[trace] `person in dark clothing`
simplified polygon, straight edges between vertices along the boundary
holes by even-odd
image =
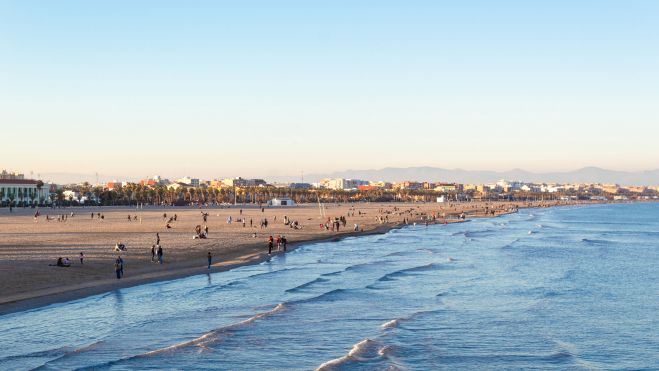
[[[282,242],[284,252],[286,252],[287,248],[287,240],[285,236],[282,236],[281,239],[281,244]]]
[[[161,246],[158,246],[157,253],[159,264],[163,265],[163,250]]]
[[[119,269],[120,277],[123,277],[124,273],[123,270],[124,266],[124,262],[122,258],[119,255],[116,261],[116,262],[119,266]]]
[[[269,248],[268,254],[271,255],[272,250],[274,242],[274,241],[272,236],[269,236],[268,243],[268,250]]]
[[[156,245],[152,245],[151,250],[151,255],[152,255],[151,259],[152,263],[155,259],[156,251]]]
[[[212,255],[210,250],[207,255],[208,263],[208,269],[212,268],[211,267],[212,261]]]

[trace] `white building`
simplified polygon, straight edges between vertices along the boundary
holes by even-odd
[[[332,179],[325,179],[321,181],[321,185],[325,188],[336,190],[348,190],[355,189],[361,185],[369,185],[369,181],[354,179],[334,178]]]
[[[197,178],[191,178],[187,176],[186,176],[175,181],[178,183],[182,183],[185,184],[189,186],[195,187],[199,187],[200,183],[199,179]]]
[[[296,206],[296,203],[290,198],[273,198],[272,200],[268,201],[268,205],[271,206],[286,206],[284,207]]]
[[[5,204],[14,203],[14,205],[20,205],[24,204],[31,205],[36,205],[46,203],[50,203],[49,192],[49,186],[42,183],[42,187],[38,187],[39,181],[27,179],[0,179],[0,203]]]

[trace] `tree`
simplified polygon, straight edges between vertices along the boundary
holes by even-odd
[[[36,184],[36,187],[37,189],[40,202],[40,204],[43,203],[44,199],[44,198],[42,195],[42,189],[44,185],[44,183],[42,180],[38,180]],[[1,196],[0,198],[1,200]]]

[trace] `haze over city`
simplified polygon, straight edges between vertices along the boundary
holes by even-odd
[[[650,1],[620,2],[442,2],[432,1],[388,2],[344,1],[322,2],[288,1],[202,2],[20,2],[4,2],[0,7],[0,123],[4,140],[0,148],[3,166],[23,172],[104,174],[134,179],[153,174],[180,176],[187,174],[209,178],[217,175],[296,176],[301,172],[322,174],[349,169],[420,166],[500,171],[521,168],[532,172],[567,171],[588,166],[627,171],[659,169],[658,133],[659,49],[658,3]]]

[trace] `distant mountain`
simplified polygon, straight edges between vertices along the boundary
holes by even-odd
[[[572,171],[562,172],[535,173],[519,169],[501,172],[491,171],[471,171],[460,169],[447,169],[432,167],[418,167],[398,168],[388,167],[383,169],[359,170],[349,170],[325,174],[307,175],[308,181],[317,181],[323,178],[346,178],[370,180],[379,180],[392,182],[397,181],[410,180],[442,182],[475,183],[475,184],[490,183],[501,179],[540,183],[544,182],[569,183],[575,182],[580,183],[615,183],[623,185],[659,185],[659,169],[636,172],[629,172],[609,170],[595,167],[587,167]]]

